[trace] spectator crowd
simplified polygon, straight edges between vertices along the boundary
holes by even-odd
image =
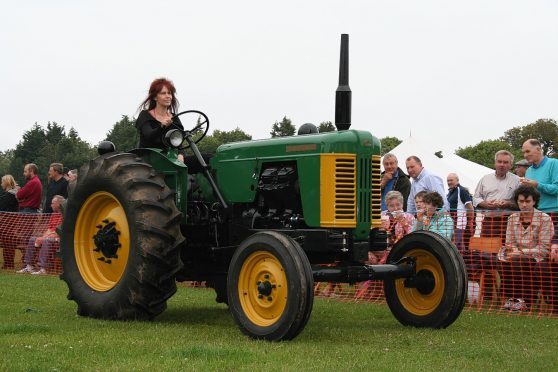
[[[399,167],[397,157],[390,153],[384,155],[381,184],[382,194],[382,228],[387,231],[390,245],[394,244],[403,236],[411,231],[424,230],[432,231],[453,241],[464,257],[469,271],[488,265],[501,273],[501,289],[506,299],[502,306],[506,310],[517,312],[526,311],[535,303],[538,294],[542,294],[554,313],[558,312],[558,160],[543,155],[541,143],[534,138],[523,142],[522,151],[524,158],[514,163],[514,155],[505,149],[494,154],[495,171],[482,177],[472,193],[459,182],[459,175],[453,172],[447,175],[448,191],[445,191],[442,178],[428,170],[417,156],[411,155],[404,161],[408,175]],[[474,255],[468,250],[472,236],[496,238],[501,242],[498,255]],[[383,263],[388,255],[384,252],[375,252],[369,255],[369,263]],[[362,284],[362,288],[369,290],[370,282]],[[365,291],[359,290],[357,296],[365,297]],[[515,173],[510,172],[515,164]]]
[[[8,174],[3,176],[1,180],[0,201],[0,212],[19,212],[17,213],[1,213],[0,245],[3,249],[3,263],[2,268],[6,270],[15,270],[14,257],[16,248],[23,246],[23,261],[25,265],[18,273],[29,273],[35,275],[44,275],[48,270],[52,269],[54,252],[58,248],[59,238],[56,231],[62,221],[60,207],[67,197],[69,184],[77,179],[77,170],[69,170],[60,163],[51,163],[47,171],[48,179],[45,191],[38,175],[39,170],[35,164],[29,163],[24,166],[23,175],[26,181],[22,188],[17,184],[13,176]],[[9,227],[17,224],[21,228],[17,232]]]

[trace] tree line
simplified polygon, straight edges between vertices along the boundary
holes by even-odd
[[[60,162],[70,169],[77,168],[96,155],[96,147],[81,139],[76,129],[72,127],[68,130],[55,122],[48,122],[45,127],[35,124],[23,134],[22,138],[15,148],[0,152],[0,175],[12,174],[20,184],[24,184],[23,168],[26,163],[35,163],[40,169],[39,176],[42,182],[46,182],[46,171],[52,162]],[[503,149],[511,152],[518,158],[522,158],[521,145],[527,138],[535,138],[542,142],[545,155],[558,158],[558,125],[554,119],[540,119],[535,122],[509,129],[498,139],[484,140],[473,146],[459,147],[455,153],[468,160],[493,168],[495,152]],[[128,150],[136,147],[138,136],[134,118],[123,115],[121,119],[115,123],[103,139],[114,142],[117,149]],[[251,140],[252,136],[237,127],[230,131],[215,130],[197,145],[202,153],[213,153],[219,145],[232,142]],[[284,115],[283,119],[272,124],[270,133],[271,137],[290,136],[296,134],[296,128],[288,117]],[[402,141],[396,137],[388,136],[380,139],[383,155],[399,145]],[[327,132],[336,130],[331,121],[323,121],[318,126],[319,132]],[[433,148],[433,153],[442,158],[441,151],[437,151]]]
[[[35,163],[39,169],[39,177],[45,185],[47,178],[47,169],[52,162],[59,162],[70,169],[78,168],[90,159],[96,156],[96,146],[85,141],[80,138],[77,130],[72,126],[67,132],[65,127],[57,123],[49,121],[44,127],[36,123],[28,130],[24,132],[22,138],[15,148],[0,152],[0,176],[6,174],[12,174],[19,184],[24,184],[23,169],[26,163]],[[113,142],[118,150],[128,150],[137,147],[139,137],[135,124],[135,119],[123,114],[121,120],[117,121],[108,132],[103,140],[107,140]],[[231,131],[215,130],[197,145],[202,153],[215,152],[218,146],[226,143],[251,140],[252,136],[237,127]],[[281,121],[277,121],[272,125],[271,136],[275,137],[295,135],[296,128],[290,119],[285,116]],[[318,126],[321,132],[336,130],[331,122],[323,122]]]

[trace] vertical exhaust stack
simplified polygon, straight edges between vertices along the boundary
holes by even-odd
[[[339,73],[339,85],[336,91],[335,116],[335,125],[338,130],[348,130],[351,125],[351,97],[352,93],[349,84],[349,55],[348,51],[349,45],[349,34],[342,34],[341,37],[340,60]]]

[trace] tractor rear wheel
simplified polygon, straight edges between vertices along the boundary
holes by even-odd
[[[455,321],[464,307],[467,290],[467,280],[465,266],[462,258],[455,247],[451,242],[437,234],[427,231],[418,231],[403,237],[393,248],[388,257],[388,262],[396,262],[404,257],[414,257],[416,261],[416,275],[411,278],[384,280],[384,289],[386,300],[394,316],[404,325],[420,327],[445,328]]]
[[[273,341],[290,340],[297,336],[304,328],[310,316],[313,304],[313,280],[311,267],[307,257],[299,244],[289,237],[273,231],[255,233],[245,240],[237,249],[231,261],[228,276],[228,304],[235,321],[243,333],[253,338]]]
[[[64,209],[64,217],[60,233],[63,271],[61,278],[69,287],[68,299],[77,302],[79,315],[108,319],[151,319],[166,309],[166,302],[176,291],[175,275],[183,266],[178,252],[184,239],[180,231],[181,214],[174,204],[174,193],[165,184],[162,176],[156,173],[152,167],[133,154],[125,153],[111,153],[96,158],[81,168],[76,186],[72,192]]]

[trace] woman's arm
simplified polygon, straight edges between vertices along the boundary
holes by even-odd
[[[450,240],[452,239],[454,231],[453,230],[453,220],[450,215],[445,212],[436,212],[439,213],[442,217],[438,219],[438,223],[436,227],[435,228],[437,233],[445,237]]]
[[[512,214],[508,219],[506,227],[506,236],[504,250],[506,255],[511,254],[518,251],[518,245],[515,239],[515,233],[514,229],[515,223],[514,224],[515,219],[520,217],[516,214]]]
[[[403,220],[406,222],[402,225],[403,229],[403,235],[406,235],[413,231],[413,227],[415,223],[415,219],[413,215],[409,213],[404,213],[403,216]]]

